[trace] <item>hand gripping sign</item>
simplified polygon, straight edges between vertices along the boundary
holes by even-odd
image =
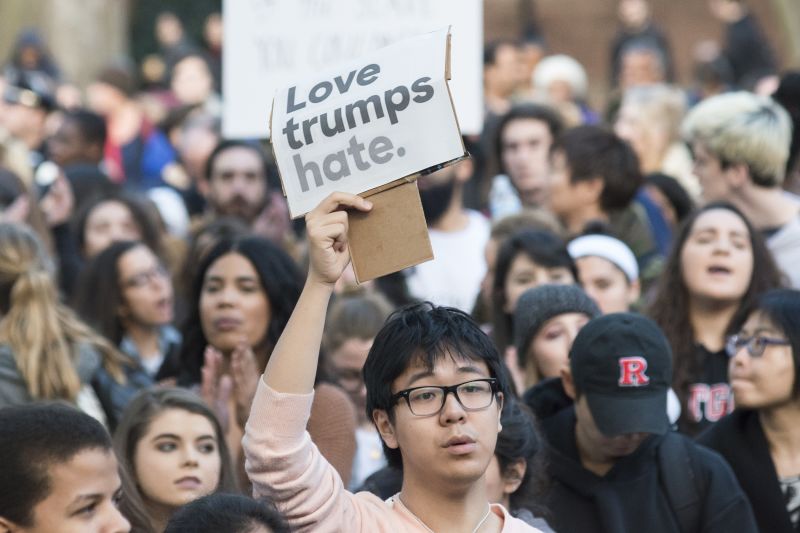
[[[369,214],[352,216],[349,237],[354,269],[358,280],[362,282],[433,258],[415,180],[419,175],[440,168],[466,156],[447,83],[449,76],[449,28],[386,46],[367,57],[335,67],[276,91],[270,124],[273,147],[292,218],[303,216],[331,192],[340,191],[369,196],[375,207]]]

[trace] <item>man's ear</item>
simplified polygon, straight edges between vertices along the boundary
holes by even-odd
[[[395,433],[395,429],[393,423],[390,421],[388,413],[384,410],[380,409],[374,409],[372,415],[373,421],[382,439],[386,446],[392,449],[397,449],[399,446]]]
[[[731,189],[738,190],[750,183],[752,183],[752,179],[749,168],[746,164],[743,163],[729,164],[723,173]]]
[[[527,461],[523,458],[521,458],[508,465],[502,474],[503,484],[503,494],[513,494],[520,486],[524,478],[527,468]]]
[[[0,533],[12,533],[21,528],[15,524],[9,520],[8,520],[0,516]]]
[[[504,406],[504,402],[505,398],[502,392],[498,392],[496,395],[496,399],[498,407],[498,434],[502,429],[502,422],[501,424],[502,411]]]
[[[561,368],[560,372],[560,376],[562,381],[562,385],[566,393],[572,400],[576,400],[576,392],[573,378],[570,367],[568,365]]]
[[[588,201],[599,203],[605,184],[602,178],[598,176],[589,179],[573,181],[572,185],[575,192],[579,194],[581,199]]]

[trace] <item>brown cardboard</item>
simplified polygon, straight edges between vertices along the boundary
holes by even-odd
[[[433,254],[416,181],[407,181],[403,179],[391,183],[391,188],[381,187],[379,192],[370,191],[361,195],[368,198],[374,205],[369,213],[351,212],[349,218],[349,230],[348,237],[351,257],[356,280],[360,283],[433,259]]]
[[[349,227],[348,236],[350,253],[356,280],[360,283],[407,268],[434,258],[425,217],[416,183],[417,178],[455,163],[468,156],[459,132],[458,121],[447,82],[451,77],[450,63],[451,35],[447,33],[444,67],[445,84],[455,124],[453,134],[460,144],[461,156],[374,188],[359,194],[373,202],[373,209],[367,213],[351,211],[349,215]],[[284,195],[286,195],[286,186],[278,157],[273,144],[273,152],[277,161]],[[272,123],[275,101],[270,116],[270,131],[274,127]],[[447,157],[452,157],[452,150]],[[448,136],[449,141],[455,140]]]

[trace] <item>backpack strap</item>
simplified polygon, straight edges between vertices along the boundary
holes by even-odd
[[[703,483],[695,470],[689,449],[690,443],[688,439],[684,438],[673,432],[668,432],[664,437],[658,448],[659,477],[664,491],[682,532],[687,533],[694,533],[699,531],[703,501],[702,497],[703,493],[700,488]]]

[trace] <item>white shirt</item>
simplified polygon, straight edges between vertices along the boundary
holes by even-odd
[[[409,292],[413,297],[440,305],[455,307],[470,313],[480,290],[480,284],[486,273],[484,250],[490,234],[490,225],[484,216],[475,211],[467,210],[468,224],[464,229],[454,232],[444,232],[433,229],[429,230],[434,259],[407,270],[407,281]]]

